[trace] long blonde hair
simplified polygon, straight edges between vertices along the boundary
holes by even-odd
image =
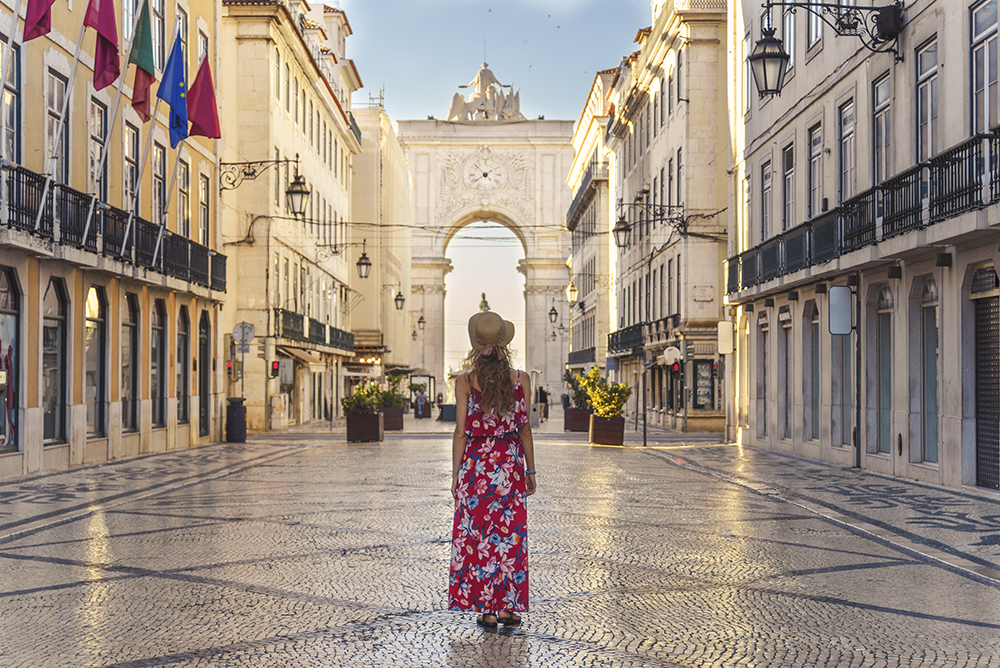
[[[510,377],[510,365],[511,351],[509,346],[501,347],[494,344],[489,352],[471,350],[463,362],[463,366],[469,374],[474,374],[482,390],[480,405],[484,413],[494,412],[499,415],[512,410],[515,402],[514,385]]]

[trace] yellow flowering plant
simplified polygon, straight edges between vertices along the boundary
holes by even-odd
[[[580,377],[580,384],[586,391],[595,416],[602,417],[621,417],[624,406],[630,396],[632,391],[631,387],[624,383],[609,383],[600,373],[599,369],[595,367],[586,374]]]

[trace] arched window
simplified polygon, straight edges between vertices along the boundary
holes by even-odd
[[[42,352],[43,396],[43,437],[46,442],[62,442],[65,437],[65,397],[66,393],[65,370],[66,320],[67,302],[62,284],[59,279],[50,279],[43,300],[43,348]]]
[[[165,426],[165,416],[166,382],[167,372],[165,361],[166,342],[165,337],[165,306],[163,300],[156,299],[151,314],[150,363],[150,391],[152,424],[155,428]]]
[[[876,328],[877,371],[876,395],[878,429],[877,434],[877,450],[881,453],[891,453],[892,415],[892,322],[893,298],[891,290],[886,286],[880,290],[877,305]]]
[[[16,412],[20,398],[17,393],[19,365],[20,360],[18,343],[19,319],[19,295],[12,272],[8,269],[0,269],[0,369],[5,377],[0,389],[0,452],[17,450]]]
[[[138,384],[139,350],[138,340],[139,332],[139,306],[137,296],[133,294],[126,294],[122,310],[121,353],[121,368],[122,372],[121,381],[122,423],[123,431],[130,432],[137,431],[139,427],[138,416]]]
[[[190,391],[190,378],[189,374],[190,364],[190,353],[189,320],[186,306],[180,306],[178,315],[177,330],[176,377],[177,414],[179,423],[188,423],[190,419],[189,415]]]
[[[933,278],[928,278],[924,284],[921,297],[921,377],[922,381],[921,396],[922,431],[922,461],[938,462],[938,341],[939,323],[938,292]]]
[[[85,347],[84,351],[85,363],[85,400],[87,411],[87,436],[103,436],[105,431],[104,409],[106,390],[105,352],[106,346],[106,301],[103,287],[90,286],[85,306]]]

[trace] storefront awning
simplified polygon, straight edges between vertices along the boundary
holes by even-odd
[[[315,364],[321,364],[322,361],[319,355],[305,350],[290,347],[278,346],[276,349],[279,355],[282,355],[296,359],[306,364],[314,365]]]

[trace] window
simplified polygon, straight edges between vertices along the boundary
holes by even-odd
[[[893,298],[889,287],[883,287],[880,291],[877,304],[876,327],[876,362],[877,446],[877,451],[881,453],[891,452],[892,384],[892,320]]]
[[[677,205],[683,205],[682,191],[683,187],[682,176],[682,149],[677,149]]]
[[[668,113],[672,114],[674,110],[674,78],[672,74],[668,78]]]
[[[795,14],[792,8],[787,8],[783,11],[782,22],[782,30],[784,47],[789,57],[787,64],[787,71],[793,67],[795,60]]]
[[[200,66],[203,60],[209,57],[209,49],[210,47],[209,38],[207,34],[200,30],[198,32],[198,65]]]
[[[62,283],[57,279],[50,279],[43,300],[43,338],[42,361],[43,385],[43,437],[46,442],[60,442],[65,439],[66,380],[65,372],[66,362],[66,316],[68,307]]]
[[[917,52],[917,76],[918,80],[917,101],[917,147],[918,161],[928,160],[936,151],[937,99],[937,45],[934,41]]]
[[[819,440],[819,428],[820,406],[819,400],[820,386],[820,323],[819,310],[815,303],[811,303],[806,307],[803,331],[803,369],[809,369],[808,374],[803,377],[804,433],[804,440]]]
[[[309,143],[311,147],[315,145],[314,124],[314,110],[313,101],[309,99],[309,106],[308,104],[309,112],[307,117],[307,121],[309,129],[308,133],[309,135]]]
[[[275,251],[274,258],[274,266],[273,270],[274,280],[274,300],[275,304],[281,304],[280,258],[280,254]]]
[[[682,69],[682,58],[683,52],[679,50],[677,54],[677,59],[676,70],[675,74],[677,82],[677,98],[678,104],[681,99]]]
[[[998,123],[997,78],[997,0],[989,0],[973,8],[971,17],[972,25],[972,80],[973,132],[985,132]]]
[[[90,286],[85,306],[85,341],[84,348],[85,370],[85,399],[87,415],[86,427],[88,436],[104,436],[104,402],[106,391],[106,366],[105,362],[106,336],[106,301],[103,288],[96,286]]]
[[[810,7],[807,13],[807,48],[813,47],[822,38],[822,22],[821,15],[823,10],[823,6],[819,0],[809,0]]]
[[[667,202],[668,206],[673,206],[674,186],[674,164],[672,158],[668,160],[668,178],[669,184],[667,190],[667,194],[668,198]]]
[[[126,42],[131,40],[132,36],[133,26],[136,16],[139,4],[139,0],[122,0],[122,10],[123,14],[122,27],[123,38]]]
[[[938,462],[938,355],[939,323],[938,294],[935,281],[929,278],[924,283],[921,298],[921,373],[922,385],[921,392],[922,440],[921,457],[923,461]]]
[[[297,77],[295,77],[293,85],[293,105],[294,123],[298,125],[299,119],[299,110],[298,106],[299,94],[299,82]]]
[[[746,226],[749,227],[753,219],[752,208],[752,176],[748,173],[743,182],[742,187],[743,209],[743,220],[746,221]]]
[[[290,266],[289,259],[285,257],[283,270],[284,278],[284,299],[281,305],[281,309],[287,309],[291,297],[289,284],[290,278]]]
[[[759,438],[765,438],[768,433],[768,405],[770,401],[768,374],[770,370],[769,363],[769,322],[762,312],[758,318],[759,333],[758,331],[757,367],[756,371],[757,379],[756,386],[757,408],[756,412],[757,432]]]
[[[285,108],[286,112],[290,112],[291,106],[290,70],[289,64],[286,64],[284,68]]]
[[[808,135],[809,148],[808,179],[808,217],[813,218],[823,211],[822,201],[823,197],[822,183],[823,179],[822,158],[822,132],[821,127],[817,125],[810,129]]]
[[[165,63],[165,21],[164,0],[152,0],[150,7],[151,13],[151,25],[152,47],[154,58],[154,64],[156,68],[162,70]]]
[[[851,341],[851,335],[836,335],[831,337],[833,357],[833,398],[834,404],[832,414],[833,423],[834,443],[849,446],[853,444],[852,431],[854,388],[852,382],[853,375],[854,359]]]
[[[177,229],[179,234],[186,238],[190,238],[190,171],[188,163],[182,160],[178,163],[178,206],[177,210],[178,216]]]
[[[8,407],[13,408],[21,405],[17,379],[21,357],[19,349],[19,295],[13,273],[8,269],[0,269],[0,367],[7,373],[7,384],[0,396],[0,400]],[[0,451],[16,451],[18,446],[16,414],[16,410],[0,410]]]
[[[139,328],[139,308],[137,295],[131,294],[126,294],[122,311],[121,352],[121,378],[122,426],[124,432],[133,432],[139,430],[138,411],[138,370],[140,363],[138,356],[139,346],[138,342]]]
[[[764,241],[770,237],[772,226],[772,209],[773,205],[772,186],[772,162],[769,160],[763,164],[761,171],[761,180],[762,184],[761,197],[761,220],[760,241]]]
[[[176,7],[176,25],[178,32],[178,38],[181,48],[183,68],[185,75],[185,81],[187,81],[188,65],[188,57],[189,53],[188,46],[188,16],[186,11],[179,7]]]
[[[274,51],[274,95],[276,100],[280,102],[281,96],[281,60],[280,51],[276,48]]]
[[[190,419],[189,414],[190,395],[189,397],[190,378],[189,371],[191,367],[190,360],[190,331],[187,307],[182,305],[179,309],[177,324],[176,378],[177,416],[178,423],[188,423]]]
[[[780,378],[779,399],[781,408],[782,430],[782,437],[789,440],[792,436],[792,426],[794,419],[794,354],[792,336],[792,317],[789,307],[781,307],[778,317],[780,327],[778,342],[778,358]]]
[[[656,137],[658,128],[657,120],[659,116],[659,95],[652,95],[652,103],[653,107],[652,118],[652,133],[654,137]]]
[[[887,76],[874,84],[873,153],[873,167],[874,185],[884,181],[890,174],[890,141],[891,135],[890,112],[890,99],[889,78]]]
[[[199,228],[198,241],[204,246],[209,247],[209,242],[210,192],[211,185],[209,177],[204,175],[199,175]]]
[[[676,313],[680,315],[682,308],[682,290],[681,271],[682,267],[681,262],[681,256],[679,253],[676,257],[676,280],[677,296]]]
[[[107,107],[92,97],[90,104],[88,159],[88,184],[89,192],[96,192],[98,197],[102,201],[107,201],[107,185],[106,181],[107,165],[103,156],[107,135]]]
[[[129,207],[133,200],[138,206],[139,183],[138,179],[139,173],[138,167],[139,161],[139,133],[138,128],[126,122],[124,136],[124,176],[125,180],[124,187],[126,199],[123,203],[124,207]]]
[[[855,146],[854,123],[855,113],[853,99],[841,105],[838,111],[839,121],[839,145],[838,150],[840,163],[838,185],[840,203],[855,195]]]
[[[751,97],[750,92],[752,83],[751,78],[751,70],[748,58],[752,51],[752,38],[749,32],[745,36],[743,42],[743,52],[741,62],[742,74],[741,78],[742,82],[741,100],[743,113],[746,114],[750,112],[750,101]]]
[[[165,425],[165,413],[166,385],[167,370],[165,356],[166,351],[165,326],[166,318],[164,300],[156,299],[151,315],[150,357],[149,361],[150,375],[150,392],[152,423],[154,427],[161,427]]]
[[[786,230],[793,226],[795,214],[794,207],[794,145],[789,144],[782,151],[782,231]]]
[[[4,87],[3,110],[6,119],[5,136],[3,140],[3,153],[1,157],[5,157],[17,163],[20,162],[20,142],[21,124],[20,103],[21,99],[20,82],[20,50],[19,46],[14,46],[11,51],[7,80]]]
[[[154,141],[152,160],[153,172],[153,184],[152,191],[153,199],[152,214],[154,223],[159,225],[165,213],[166,177],[166,152],[164,147]]]
[[[48,80],[46,100],[47,110],[46,140],[48,151],[47,157],[55,156],[53,176],[58,182],[69,183],[69,162],[66,158],[69,154],[69,132],[67,128],[63,128],[58,139],[58,148],[56,145],[57,137],[60,133],[60,122],[63,112],[66,92],[67,80],[56,72],[50,70],[48,74]]]

